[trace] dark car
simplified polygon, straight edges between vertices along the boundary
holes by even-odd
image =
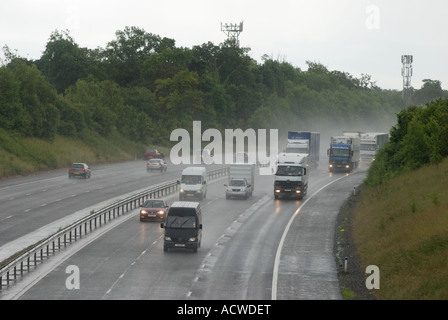
[[[149,199],[151,200],[146,200],[144,204],[139,207],[141,207],[139,215],[140,215],[140,221],[151,220],[159,220],[164,221],[166,215],[169,208],[169,207],[165,200],[161,199]]]
[[[157,149],[147,149],[144,154],[144,160],[155,159],[164,159],[164,154],[159,152]]]
[[[73,163],[69,169],[68,176],[69,174],[69,178],[76,177],[82,177],[86,179],[91,177],[91,170],[87,164],[83,163]]]

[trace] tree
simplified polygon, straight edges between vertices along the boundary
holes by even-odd
[[[125,86],[141,85],[142,75],[144,68],[144,63],[147,58],[154,53],[158,53],[168,48],[175,49],[175,41],[171,39],[161,37],[147,32],[142,29],[135,27],[127,27],[122,31],[116,31],[116,39],[108,43],[104,52],[105,61],[107,64],[107,72],[110,78],[121,86]]]
[[[448,98],[448,93],[443,90],[441,86],[441,81],[438,80],[424,79],[423,84],[420,90],[415,90],[413,94],[411,99],[413,104],[418,105],[423,105],[432,101],[433,100],[441,98]]]
[[[43,54],[40,59],[35,62],[41,72],[56,89],[60,94],[71,85],[75,84],[77,80],[85,78],[88,74],[88,70],[91,63],[89,60],[89,50],[85,48],[80,48],[70,35],[68,31],[56,31],[51,34],[50,39]]]
[[[27,135],[50,140],[54,139],[59,122],[59,110],[56,108],[57,94],[53,87],[47,81],[35,65],[27,66],[24,61],[19,60],[15,60],[8,65],[12,71],[16,80],[20,85],[19,94],[21,103],[25,111],[32,120],[26,129]]]
[[[14,131],[25,134],[29,131],[32,119],[31,118],[23,107],[20,97],[20,82],[15,77],[13,72],[9,69],[5,67],[0,67],[0,127],[10,131]]]

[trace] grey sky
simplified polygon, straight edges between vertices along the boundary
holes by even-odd
[[[102,47],[115,38],[115,32],[129,26],[137,26],[150,33],[174,39],[177,46],[191,47],[210,41],[217,45],[223,42],[227,36],[220,29],[221,23],[235,23],[244,22],[244,29],[240,36],[240,45],[251,48],[250,56],[260,62],[264,53],[275,59],[284,60],[306,71],[306,60],[320,62],[330,70],[345,71],[357,77],[368,73],[381,89],[402,89],[401,55],[410,54],[414,56],[412,86],[420,89],[423,79],[441,80],[443,89],[448,89],[448,26],[445,21],[448,14],[448,0],[278,0],[274,1],[260,0],[166,0],[162,1],[142,0],[115,1],[89,0],[68,1],[64,0],[0,0],[0,44],[18,51],[19,55],[33,59],[40,58],[51,33],[56,30],[68,29],[79,46],[91,48]]]

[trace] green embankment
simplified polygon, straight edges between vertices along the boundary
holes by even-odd
[[[373,289],[375,296],[379,299],[410,299],[414,300],[429,299],[444,300],[448,298],[448,158],[436,165],[426,165],[419,169],[402,174],[379,186],[365,188],[356,207],[353,219],[353,234],[362,262],[364,270],[369,265],[375,265],[379,267],[380,273],[380,289]]]
[[[80,139],[75,139],[62,136],[56,136],[53,142],[47,141],[40,139],[30,137],[26,138],[14,136],[9,134],[4,130],[0,128],[0,178],[5,178],[17,175],[25,175],[47,170],[63,168],[67,168],[73,162],[84,162],[90,165],[95,165],[103,163],[127,161],[137,159],[141,159],[145,149],[147,146],[127,140],[119,136],[114,134],[107,139],[93,132],[89,131],[83,132]],[[166,152],[165,148],[159,148],[162,152]]]

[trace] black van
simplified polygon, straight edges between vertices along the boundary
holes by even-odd
[[[164,241],[164,251],[166,252],[170,248],[187,248],[192,249],[195,253],[201,244],[202,232],[202,214],[200,206],[198,202],[189,202],[179,201],[173,203],[166,216],[165,223],[161,223],[161,228],[165,228]]]

